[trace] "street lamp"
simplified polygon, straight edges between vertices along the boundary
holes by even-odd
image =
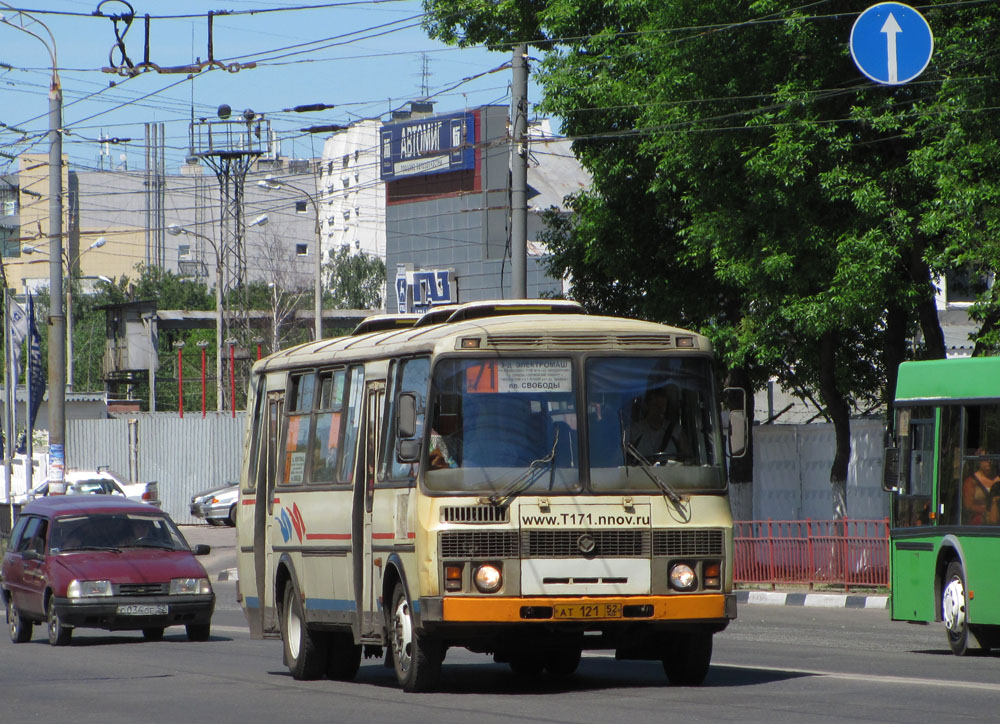
[[[61,181],[62,143],[62,92],[58,71],[57,50],[53,34],[46,25],[29,14],[1,1],[1,5],[15,12],[23,24],[25,18],[41,26],[48,35],[48,40],[22,25],[15,25],[0,15],[0,23],[30,35],[42,43],[50,55],[52,72],[50,85],[48,122],[49,150],[48,167],[49,183],[50,292],[51,298],[49,321],[49,423],[51,492],[63,492],[65,476],[65,396],[66,374],[65,364],[66,350],[64,346],[66,321],[63,310],[61,257],[62,253],[62,185]]]
[[[293,185],[267,178],[258,181],[258,186],[268,190],[277,190],[283,188],[288,188],[305,196],[312,205],[315,216],[315,228],[316,242],[314,276],[314,338],[317,342],[322,339],[322,288],[321,249],[322,245],[321,236],[320,216],[318,206],[314,196],[303,189]]]
[[[222,368],[223,311],[222,285],[223,281],[223,260],[219,247],[211,238],[198,232],[192,231],[177,224],[167,225],[167,232],[171,235],[189,235],[203,240],[211,246],[215,256],[215,270],[216,274],[215,291],[215,320],[216,332],[215,336],[217,353],[216,361],[217,410],[222,412],[224,393],[223,389]]]
[[[66,345],[65,349],[66,359],[66,390],[73,392],[74,378],[73,318],[72,313],[72,290],[74,261],[70,259],[68,254],[63,250],[62,259],[66,266],[66,276],[68,277],[65,294],[66,304]],[[87,252],[105,245],[107,240],[102,236],[89,245],[84,251],[77,255],[76,262]],[[44,252],[45,250],[25,244],[21,249],[22,253],[29,255],[36,252]]]

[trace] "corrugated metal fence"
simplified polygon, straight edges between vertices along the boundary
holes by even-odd
[[[179,524],[198,522],[189,513],[189,498],[196,492],[239,478],[242,453],[245,413],[215,413],[205,415],[189,414],[182,419],[175,413],[140,413],[111,419],[67,421],[66,442],[70,467],[87,470],[104,464],[128,479],[144,482],[157,481],[162,506]]]

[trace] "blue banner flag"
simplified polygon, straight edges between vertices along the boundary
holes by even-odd
[[[28,294],[28,322],[29,326],[28,373],[30,380],[30,387],[31,397],[29,406],[28,425],[29,431],[34,429],[34,424],[46,387],[46,376],[42,366],[41,343],[41,336],[36,326],[33,301],[32,297]]]

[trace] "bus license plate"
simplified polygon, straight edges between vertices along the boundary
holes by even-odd
[[[148,605],[150,604],[129,604],[127,605],[119,605],[117,608],[117,615],[138,616],[147,616],[168,615],[168,605],[164,604]]]
[[[620,603],[597,603],[595,604],[582,604],[560,605],[554,606],[554,619],[589,619],[622,618],[622,607]]]

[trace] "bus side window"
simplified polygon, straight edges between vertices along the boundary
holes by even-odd
[[[903,447],[900,454],[906,454],[908,464],[906,468],[908,475],[899,494],[893,497],[895,526],[904,527],[930,525],[933,519],[931,509],[932,503],[935,420],[933,408],[916,408],[909,412],[910,422],[906,425],[908,442]]]
[[[353,482],[354,466],[361,413],[364,400],[364,367],[360,365],[350,367],[350,389],[347,401],[347,417],[343,437],[343,453],[341,457],[341,463],[339,481],[344,482]]]
[[[342,434],[342,414],[346,377],[346,369],[320,372],[319,387],[318,410],[315,415],[315,428],[312,451],[313,461],[310,481],[316,483],[326,483],[335,481]]]
[[[399,393],[410,392],[415,394],[418,401],[415,436],[416,440],[423,437],[423,427],[429,380],[429,359],[421,357],[403,361],[398,384],[390,391],[391,399],[387,428],[387,445],[384,449],[393,451],[387,457],[388,476],[392,479],[412,479],[416,472],[416,465],[399,462],[397,454],[400,441],[396,439],[395,418],[398,407]]]
[[[293,376],[290,381],[290,393],[288,401],[288,409],[284,455],[284,468],[281,482],[285,484],[298,485],[304,483],[309,438],[314,379],[315,375],[311,373]]]
[[[940,438],[939,442],[940,460],[938,471],[939,486],[937,524],[942,525],[954,525],[959,523],[962,480],[961,470],[962,456],[961,430],[962,408],[954,404],[940,407]]]

